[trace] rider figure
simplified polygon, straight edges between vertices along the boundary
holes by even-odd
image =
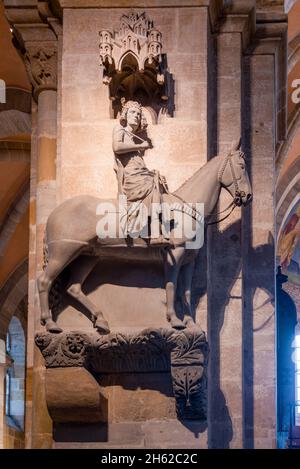
[[[113,134],[113,150],[115,154],[115,169],[118,181],[118,193],[126,196],[128,209],[127,215],[128,219],[128,233],[141,233],[144,229],[148,227],[153,205],[160,206],[163,200],[163,194],[169,193],[165,179],[155,170],[149,170],[146,166],[143,157],[145,150],[151,148],[151,144],[147,139],[143,139],[139,134],[143,134],[147,126],[147,122],[140,104],[134,101],[129,101],[123,106],[120,118],[120,124],[115,127]],[[162,243],[161,237],[155,239],[151,238],[151,244],[158,244]]]

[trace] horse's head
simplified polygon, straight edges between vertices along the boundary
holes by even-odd
[[[232,195],[234,203],[236,206],[247,205],[252,199],[252,191],[248,175],[246,169],[244,153],[240,150],[235,148],[234,150],[229,153],[226,157],[223,157],[218,176],[220,184]]]

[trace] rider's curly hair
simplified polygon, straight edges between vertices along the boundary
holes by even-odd
[[[127,115],[128,109],[134,107],[140,110],[141,114],[141,120],[140,125],[136,132],[138,132],[142,131],[146,129],[148,124],[145,116],[142,110],[142,106],[138,102],[130,100],[125,103],[123,102],[122,110],[120,116],[119,121],[120,119],[120,124],[125,127],[127,124]]]

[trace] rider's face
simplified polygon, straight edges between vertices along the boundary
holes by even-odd
[[[128,109],[127,114],[127,125],[133,128],[133,129],[137,129],[139,127],[141,119],[141,111],[138,109],[134,107],[132,107]]]

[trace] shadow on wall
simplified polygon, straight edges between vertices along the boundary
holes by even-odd
[[[241,257],[241,221],[239,220],[229,226],[221,232],[214,228],[212,234],[214,250],[212,257],[213,278],[209,287],[209,298],[208,337],[210,351],[208,376],[209,390],[208,419],[209,437],[209,448],[229,448],[233,437],[233,423],[230,415],[236,415],[242,419],[243,441],[243,447],[254,448],[253,385],[253,336],[255,332],[253,322],[253,312],[254,296],[257,289],[262,290],[268,298],[264,304],[269,302],[274,306],[274,284],[270,285],[267,276],[263,275],[255,276],[255,266],[263,266],[267,259],[272,259],[274,250],[272,236],[268,243],[252,249],[250,242],[246,257],[247,267],[243,275],[242,297],[236,295],[232,296],[232,289],[236,281],[241,275],[242,264]],[[220,334],[224,325],[225,311],[229,301],[235,299],[243,301],[237,314],[242,314],[242,347],[241,354],[243,376],[232,377],[232,393],[236,393],[237,399],[242,399],[243,414],[239,416],[235,409],[229,409],[221,386],[221,357]],[[260,325],[260,330],[267,326],[275,313],[271,313],[270,317]],[[234,345],[234,331],[232,331],[232,345]],[[236,314],[235,310],[226,312],[228,314]],[[250,273],[251,279],[247,279],[247,272]],[[228,370],[229,380],[232,373]],[[232,362],[236,359],[232,355]],[[238,342],[241,337],[237,337]]]

